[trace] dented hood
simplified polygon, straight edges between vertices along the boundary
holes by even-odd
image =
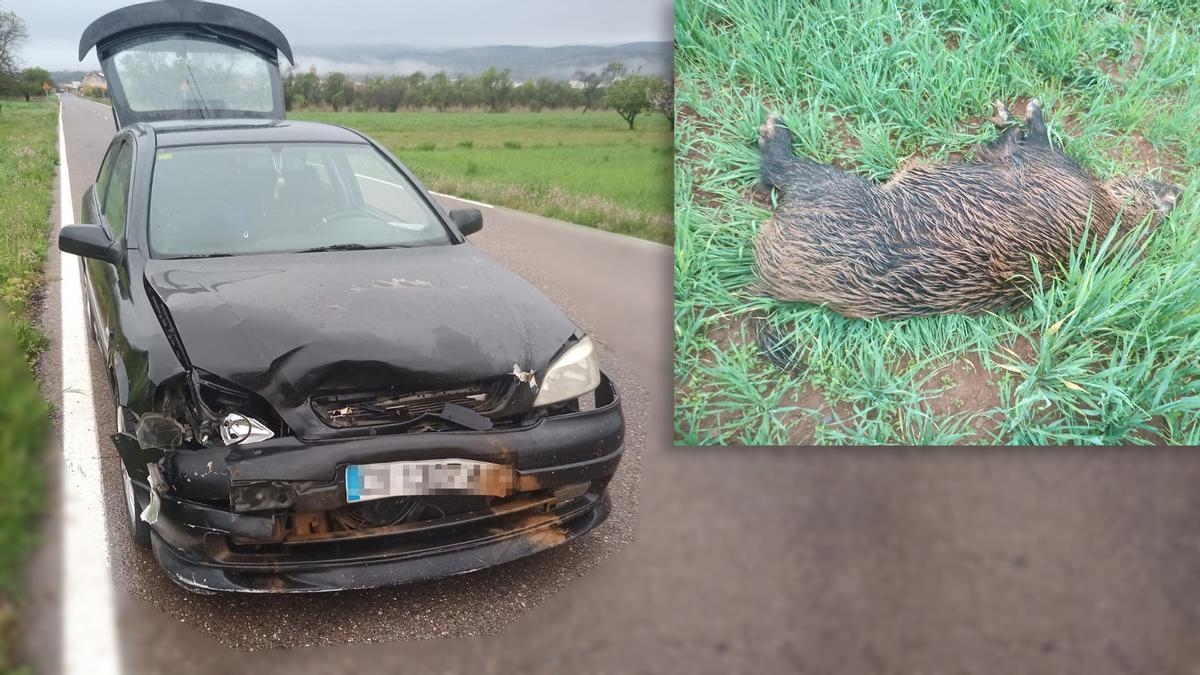
[[[419,248],[247,256],[182,260],[151,260],[146,268],[146,280],[165,302],[192,365],[265,397],[297,431],[308,426],[303,418],[309,395],[323,391],[367,391],[402,387],[412,392],[448,388],[511,373],[515,364],[526,370],[541,370],[577,329],[542,293],[467,244]]]

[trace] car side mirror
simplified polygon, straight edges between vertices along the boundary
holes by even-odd
[[[448,214],[463,236],[468,236],[481,230],[483,225],[482,214],[479,209],[471,208],[467,209],[454,209],[449,211]]]
[[[120,263],[124,253],[117,242],[113,241],[101,226],[91,224],[65,225],[59,233],[58,244],[61,251],[83,257],[101,260],[116,265]]]

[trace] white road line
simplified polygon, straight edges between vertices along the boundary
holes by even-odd
[[[439,196],[444,197],[490,209],[496,208],[492,205],[481,202],[446,194],[430,191],[433,194]]]
[[[93,403],[91,378],[78,257],[63,252],[61,260],[62,399],[61,403],[63,463],[61,468],[63,561],[64,580],[61,588],[62,636],[62,666],[64,675],[116,675],[120,672],[106,526],[101,484],[101,465]],[[62,100],[58,125],[60,167],[60,212],[62,225],[72,224],[74,217],[63,125]]]
[[[76,99],[104,107],[111,107],[110,105],[93,99],[81,96],[75,96],[73,95]]]

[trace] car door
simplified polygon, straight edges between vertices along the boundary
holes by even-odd
[[[80,61],[95,46],[109,87],[114,116],[119,129],[138,122],[195,119],[283,119],[285,107],[277,56],[279,52],[294,64],[289,42],[274,25],[255,15],[236,8],[192,0],[163,0],[127,6],[100,17],[85,29],[79,45]]]
[[[122,134],[113,141],[102,165],[96,183],[85,202],[84,216],[104,228],[121,249],[125,249],[125,234],[128,221],[130,190],[132,184],[134,147],[131,140]],[[84,277],[97,340],[107,361],[123,283],[127,287],[127,271],[103,260],[87,258],[83,260],[85,270]]]

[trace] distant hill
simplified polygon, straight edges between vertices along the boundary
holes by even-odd
[[[673,51],[671,42],[638,42],[612,46],[573,45],[556,47],[492,46],[438,50],[381,46],[348,46],[300,47],[295,50],[298,69],[303,70],[315,65],[319,73],[339,71],[354,75],[407,74],[420,70],[428,74],[443,70],[452,75],[475,76],[490,67],[509,68],[512,79],[519,81],[544,77],[556,79],[570,79],[576,71],[598,71],[610,62],[620,61],[631,71],[668,77],[673,69]]]

